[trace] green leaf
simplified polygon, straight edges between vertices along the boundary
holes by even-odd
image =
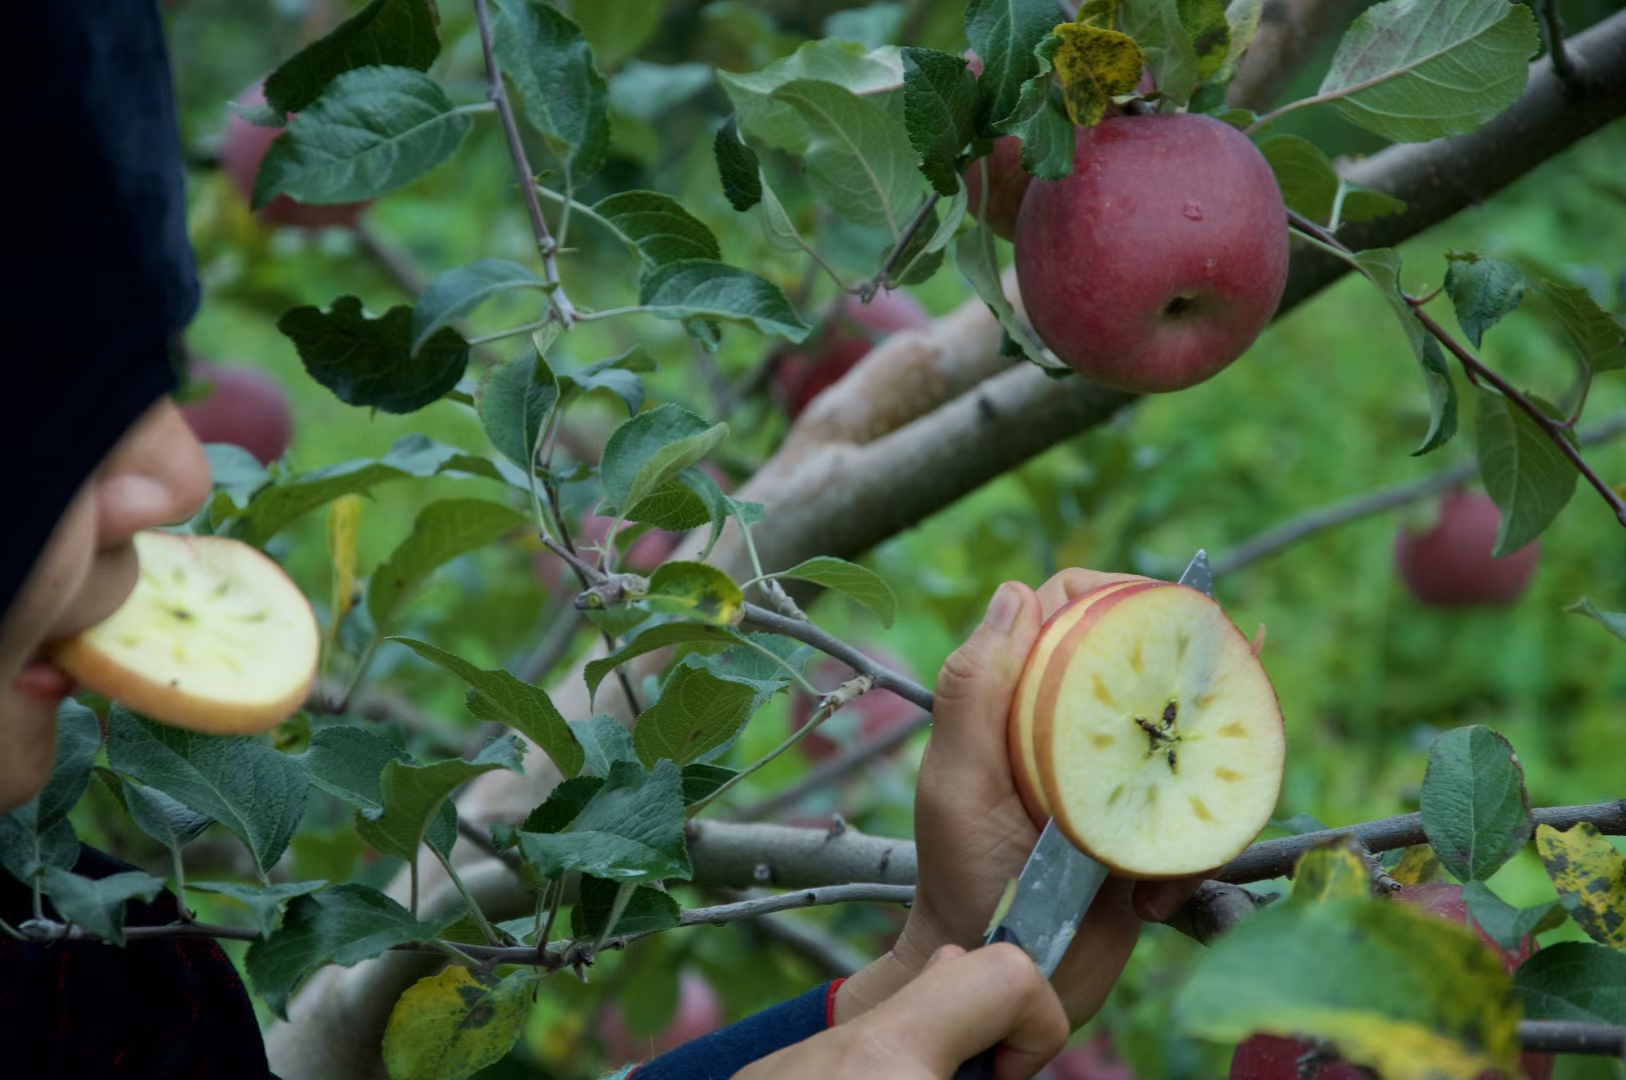
[[[494,446],[522,469],[529,470],[535,466],[535,454],[544,426],[560,395],[558,382],[546,361],[534,347],[529,347],[493,371],[482,383],[476,396],[476,407],[482,427]]]
[[[158,789],[130,782],[125,784],[122,792],[125,804],[133,820],[143,833],[169,848],[178,849],[185,846],[204,832],[212,822],[209,817],[197,813]]]
[[[796,110],[803,119],[811,136],[803,153],[809,182],[837,214],[857,224],[885,228],[895,239],[925,194],[921,174],[916,165],[908,130],[903,121],[848,90],[831,83],[804,79],[788,82],[773,91],[772,99]]]
[[[727,424],[710,425],[682,406],[668,403],[639,414],[617,428],[606,443],[601,462],[604,513],[624,512],[652,494],[665,482],[702,459],[727,436]]]
[[[710,64],[696,62],[668,64],[632,59],[627,61],[611,79],[609,87],[609,104],[614,111],[628,117],[649,122],[657,121],[672,109],[684,104],[714,83],[716,71]],[[585,14],[585,10],[577,9],[578,18]]]
[[[1463,896],[1472,919],[1489,937],[1510,952],[1517,953],[1522,947],[1526,937],[1536,932],[1541,923],[1559,906],[1556,900],[1522,909],[1514,907],[1503,900],[1481,881],[1469,881],[1464,885]]]
[[[1222,935],[1202,958],[1174,1005],[1175,1023],[1185,1034],[1234,1043],[1256,1032],[1329,1040],[1351,1064],[1371,1067],[1390,1080],[1471,1079],[1487,1068],[1512,1072],[1518,1051],[1516,1028],[1520,1013],[1500,958],[1470,930],[1400,904],[1354,899],[1311,904],[1274,904]]]
[[[1432,745],[1421,791],[1420,806],[1423,829],[1442,865],[1462,882],[1487,880],[1531,839],[1533,827],[1522,767],[1506,738],[1479,724],[1444,733]]]
[[[1592,372],[1599,373],[1626,368],[1626,329],[1607,312],[1600,307],[1585,288],[1565,282],[1546,279],[1541,282],[1534,307],[1556,331],[1556,335]]]
[[[1102,120],[1114,97],[1134,91],[1140,79],[1144,62],[1141,49],[1131,37],[1113,30],[1073,23],[1057,26],[1055,33],[1060,42],[1053,49],[1052,60],[1068,114],[1074,124],[1081,127],[1093,126]]]
[[[264,82],[264,93],[268,106],[280,113],[298,113],[313,103],[335,77],[353,69],[370,66],[395,66],[427,71],[440,52],[437,13],[430,0],[376,0],[319,39],[306,46],[282,64]]]
[[[1458,322],[1476,349],[1480,347],[1485,332],[1518,307],[1527,290],[1527,278],[1518,267],[1505,261],[1465,252],[1447,252],[1448,267],[1443,285],[1454,306]]]
[[[443,328],[449,327],[490,298],[513,290],[528,289],[547,292],[548,283],[526,266],[506,259],[486,258],[441,274],[422,292],[413,310],[411,350],[415,354]]]
[[[997,134],[997,126],[1016,110],[1024,83],[1036,74],[1035,46],[1064,18],[1055,0],[968,0],[965,8],[964,25],[971,48],[978,56],[983,69],[977,80],[977,100],[976,117],[978,131],[989,138]]]
[[[356,824],[358,833],[379,852],[409,860],[415,858],[433,819],[452,792],[475,777],[499,768],[521,773],[524,748],[512,734],[490,742],[472,761],[455,759],[419,766],[395,760],[385,764],[381,779],[383,809],[379,811],[358,810]],[[440,854],[449,858],[449,849]]]
[[[755,151],[740,138],[738,115],[732,115],[718,130],[714,140],[714,155],[725,197],[736,211],[744,212],[762,200],[765,186],[760,177],[760,165]]]
[[[1560,942],[1538,951],[1520,966],[1514,977],[1514,989],[1523,1003],[1527,1017],[1531,1019],[1626,1025],[1626,954],[1585,942]]]
[[[775,148],[799,154],[805,151],[811,136],[807,123],[793,107],[771,96],[780,87],[795,80],[818,80],[876,100],[904,81],[898,50],[890,48],[867,52],[861,45],[825,39],[805,43],[792,54],[752,73],[718,72],[718,81],[735,106],[739,132]]]
[[[256,177],[253,205],[257,210],[282,193],[309,204],[334,204],[372,199],[409,184],[453,156],[472,125],[469,116],[458,111],[434,79],[409,67],[362,67],[336,76],[316,101],[294,118],[266,152]]]
[[[1457,397],[1446,362],[1436,343],[1430,345],[1431,339],[1402,291],[1399,276],[1402,256],[1392,248],[1362,250],[1353,260],[1383,294],[1399,321],[1422,371],[1430,400],[1430,427],[1413,456],[1440,448],[1452,438],[1457,428]]]
[[[1225,13],[1229,29],[1226,57],[1214,82],[1227,82],[1234,76],[1238,63],[1255,38],[1262,13],[1262,0],[1230,0]]]
[[[1230,25],[1224,0],[1178,0],[1177,9],[1186,37],[1191,46],[1198,82],[1206,83],[1219,76],[1230,54]]]
[[[597,715],[585,721],[570,721],[570,728],[578,743],[582,746],[585,757],[584,771],[598,778],[607,777],[614,763],[620,761],[636,762],[637,758],[630,732],[615,718],[605,715]],[[596,683],[589,683],[596,688]]]
[[[812,329],[800,318],[780,287],[747,270],[702,258],[667,263],[649,274],[644,280],[640,304],[653,314],[665,318],[684,320],[695,318],[716,319],[750,325],[765,334],[782,336],[795,343],[804,340]]]
[[[256,929],[266,938],[274,932],[284,903],[294,897],[308,895],[325,887],[326,881],[311,881],[260,886],[235,882],[199,882],[187,881],[186,889],[227,896],[250,907]]]
[[[1498,557],[1513,553],[1538,536],[1556,517],[1573,495],[1578,475],[1568,459],[1528,415],[1496,391],[1484,387],[1479,394],[1476,428],[1480,474],[1486,490],[1502,512],[1493,552]]]
[[[995,316],[1006,334],[1029,360],[1047,372],[1060,376],[1071,375],[1071,370],[1049,355],[1034,339],[1016,315],[1003,290],[997,256],[994,250],[992,232],[986,228],[979,227],[965,232],[954,246],[956,265]]]
[[[434,938],[463,916],[460,904],[427,922],[419,922],[402,906],[375,889],[358,883],[345,883],[290,901],[280,930],[250,945],[244,964],[255,990],[277,1016],[287,1019],[287,1005],[296,987],[310,973],[329,962],[349,966],[377,956],[392,946]]]
[[[738,585],[722,570],[705,563],[685,561],[668,561],[659,566],[650,578],[648,591],[641,600],[641,605],[652,612],[679,616],[720,626],[735,625],[743,615],[744,597]]]
[[[975,135],[974,113],[977,85],[963,57],[931,49],[909,47],[903,49],[905,122],[911,144],[920,158],[919,168],[939,194],[951,197],[960,189],[958,157]]]
[[[1563,832],[1543,824],[1536,832],[1537,850],[1557,891],[1559,899],[1581,929],[1600,944],[1626,952],[1626,859],[1595,826],[1588,822],[1582,822]]]
[[[308,748],[301,760],[313,786],[358,808],[379,813],[383,808],[382,773],[387,765],[396,761],[414,763],[413,757],[404,749],[364,728],[351,726],[331,726],[313,733]]]
[[[632,891],[613,927],[606,926],[618,894],[625,886],[614,881],[588,876],[581,879],[579,896],[571,914],[571,935],[577,938],[604,939],[617,936],[670,929],[679,925],[681,911],[676,901],[667,893],[649,886],[631,886]]]
[[[681,765],[701,759],[706,753],[731,739],[750,717],[760,700],[757,690],[747,683],[725,680],[700,665],[684,662],[676,666],[668,677],[659,700],[640,715],[633,730],[633,743],[641,761],[652,767],[662,759],[670,759]]]
[[[244,515],[234,526],[233,535],[259,547],[299,517],[343,495],[365,493],[378,484],[392,480],[456,474],[503,480],[503,475],[490,460],[432,440],[418,433],[399,437],[384,458],[348,461],[283,478],[258,492],[250,502]]]
[[[19,806],[12,814],[32,818],[32,826],[43,833],[65,819],[84,794],[102,739],[101,730],[95,714],[88,708],[72,700],[65,700],[57,707],[56,726],[56,751],[52,770],[43,788],[29,804],[30,812]]]
[[[738,775],[739,770],[702,762],[693,762],[682,767],[682,789],[685,806],[691,806],[709,798],[726,783]]]
[[[712,505],[696,492],[705,482],[716,486],[714,481],[701,470],[690,466],[660,485],[658,489],[642,499],[628,511],[627,520],[648,524],[658,529],[679,532],[698,527],[713,520]],[[721,516],[726,517],[726,508]]]
[[[594,65],[592,51],[585,36],[576,24],[545,0],[497,0],[500,11],[494,30],[496,55],[502,69],[520,91],[527,119],[568,167],[568,187],[577,187],[601,167],[609,146],[607,85]]]
[[[1291,209],[1319,223],[1329,223],[1338,191],[1339,177],[1330,160],[1313,142],[1295,135],[1277,135],[1262,140],[1257,146],[1274,173],[1285,203]]]
[[[448,499],[431,503],[419,512],[411,533],[372,574],[367,594],[367,607],[381,636],[414,592],[432,572],[451,559],[486,546],[528,524],[527,516],[499,503],[475,499]]]
[[[584,760],[583,748],[576,740],[571,727],[543,689],[522,681],[505,670],[482,670],[464,659],[428,643],[398,637],[390,639],[405,645],[423,658],[451,672],[468,684],[467,703],[471,714],[481,721],[505,723],[542,748],[566,776],[574,776],[581,770]]]
[[[1616,637],[1626,642],[1626,614],[1600,610],[1588,597],[1584,597],[1563,609],[1567,612],[1582,615],[1592,619]]]
[[[1331,100],[1333,108],[1349,121],[1397,142],[1423,141],[1471,132],[1516,102],[1525,88],[1529,60],[1539,49],[1539,38],[1531,8],[1501,0],[1388,0],[1365,10],[1345,33],[1316,97]]]
[[[277,329],[292,340],[309,374],[347,404],[394,413],[411,413],[435,401],[454,388],[464,375],[469,355],[469,345],[456,330],[446,326],[415,348],[412,337],[413,309],[404,305],[396,306],[377,319],[366,315],[358,298],[346,295],[335,299],[327,313],[314,306],[294,307],[277,320]]]
[[[595,0],[591,3],[571,5],[571,11],[595,54],[608,66],[637,52],[648,42],[659,26],[664,9],[663,5],[650,3],[646,0]]]
[[[872,49],[894,42],[901,30],[908,8],[905,3],[890,0],[865,7],[833,12],[824,21],[824,35],[838,40],[855,42]]]
[[[279,860],[303,814],[308,794],[308,778],[298,761],[253,738],[208,735],[149,722],[116,705],[109,715],[106,749],[111,769],[158,789],[197,813],[214,819],[245,842],[260,873],[267,873]]]
[[[1355,184],[1341,178],[1340,185],[1343,200],[1341,205],[1340,222],[1360,222],[1378,217],[1398,215],[1406,212],[1407,204],[1402,200],[1380,191]]]
[[[1177,104],[1187,103],[1200,80],[1198,60],[1193,47],[1191,37],[1182,18],[1182,8],[1189,6],[1181,0],[1121,0],[1121,29],[1141,46],[1147,67],[1163,97]]]
[[[602,788],[610,770],[606,770],[605,776],[580,776],[566,780],[555,787],[543,804],[533,809],[520,826],[522,832],[555,833],[565,830],[579,816],[596,793]],[[624,759],[636,765],[636,757]]]
[[[866,567],[829,556],[816,556],[786,570],[775,573],[775,577],[785,577],[812,582],[834,590],[852,598],[876,614],[884,626],[890,627],[895,619],[897,604],[895,594],[882,578]]]
[[[604,678],[618,666],[638,656],[676,644],[693,644],[705,651],[718,651],[730,645],[742,643],[747,639],[731,627],[685,622],[660,623],[648,628],[626,643],[617,651],[605,657],[588,661],[584,669],[584,676],[591,695],[595,695]]]
[[[97,879],[80,876],[53,866],[47,866],[41,878],[42,888],[61,917],[117,945],[124,945],[124,926],[127,902],[137,897],[150,903],[164,887],[164,880],[140,871],[121,872]]]
[[[543,878],[557,878],[571,870],[624,882],[669,879],[687,880],[691,872],[685,841],[685,821],[679,769],[673,762],[661,761],[648,773],[635,763],[615,763],[608,777],[565,830],[553,833],[519,832],[518,841],[523,856]]]
[[[386,1026],[381,1049],[390,1080],[463,1080],[505,1057],[518,1040],[531,1009],[533,988],[540,975],[534,969],[520,968],[499,979],[496,974],[453,964],[411,986],[397,999]]]
[[[651,267],[687,259],[721,260],[721,250],[716,237],[708,227],[669,195],[652,191],[631,190],[617,193],[602,200],[593,207],[594,212],[611,223],[644,257]]]
[[[734,645],[713,656],[697,657],[693,662],[707,667],[722,678],[746,682],[754,686],[763,702],[789,685],[793,677],[790,672],[803,670],[816,651],[810,646],[787,637],[763,632],[749,634],[749,644]]]

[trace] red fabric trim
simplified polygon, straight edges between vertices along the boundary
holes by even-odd
[[[827,1029],[835,1026],[836,1022],[834,1012],[837,991],[846,980],[844,977],[833,980],[830,984],[827,992],[825,1008],[826,1024]]]

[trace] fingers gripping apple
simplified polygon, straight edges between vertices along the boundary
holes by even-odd
[[[1188,587],[1150,581],[1110,584],[1077,598],[1050,618],[1032,651],[1017,690],[1010,719],[1011,756],[1018,789],[1036,820],[1052,817],[1078,848],[1129,878],[1183,877],[1216,867],[1238,854],[1268,822],[1279,792],[1285,753],[1282,718],[1273,688],[1250,644],[1213,600]]]
[[[319,655],[319,630],[308,600],[275,562],[247,543],[222,537],[194,536],[148,531],[134,537],[141,573],[133,593],[107,621],[53,646],[53,660],[78,682],[151,718],[194,730],[223,734],[248,734],[271,728],[298,709],[310,691]]]

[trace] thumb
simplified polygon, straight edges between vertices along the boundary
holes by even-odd
[[[948,763],[983,768],[997,762],[1002,766],[998,771],[1009,782],[1006,742],[1008,710],[1030,650],[1037,639],[1041,623],[1039,599],[1031,588],[1012,580],[1001,585],[992,598],[983,619],[967,641],[946,659],[937,679],[931,749],[944,753]]]

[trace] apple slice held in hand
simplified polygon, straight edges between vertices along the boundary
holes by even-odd
[[[1283,723],[1275,692],[1251,645],[1212,599],[1188,587],[1152,581],[1109,584],[1077,598],[1050,618],[1032,650],[1014,701],[1010,721],[1011,755],[1019,792],[1036,820],[1051,817],[1078,848],[1126,878],[1173,878],[1211,870],[1234,857],[1263,830],[1277,802],[1285,755]]]
[[[52,660],[79,683],[146,716],[179,727],[216,734],[251,734],[274,727],[300,707],[310,691],[319,655],[320,633],[309,601],[274,561],[252,546],[233,539],[146,531],[134,537],[141,572],[135,589],[122,606],[103,623],[52,646]]]

